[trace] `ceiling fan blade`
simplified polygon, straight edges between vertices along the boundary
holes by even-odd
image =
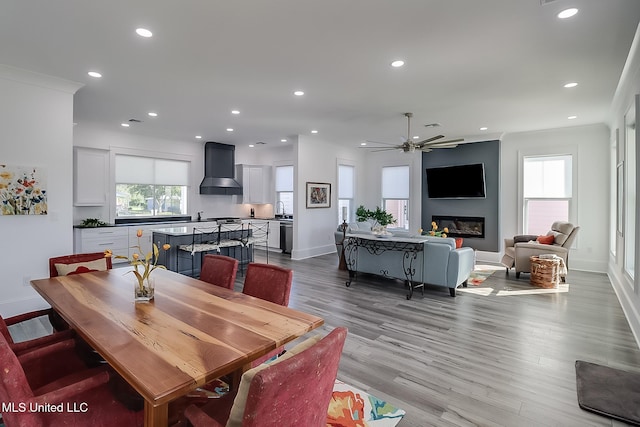
[[[379,149],[371,151],[369,152],[378,152],[387,151],[396,150],[401,148],[403,147],[397,147],[383,148],[379,148],[378,146]],[[370,148],[374,148],[376,147],[372,147]]]
[[[431,143],[423,144],[426,146],[435,147],[443,145],[456,144],[456,143],[464,141],[464,138],[458,138],[456,139],[447,140],[443,141],[439,141]]]
[[[366,140],[366,142],[368,142],[378,144],[393,146],[397,146],[398,144],[382,142],[378,141]]]
[[[439,139],[444,138],[444,135],[438,135],[424,140],[418,143],[415,144],[421,146],[428,143]]]

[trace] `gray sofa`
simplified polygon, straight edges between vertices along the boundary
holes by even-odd
[[[406,232],[394,232],[392,239],[380,239],[376,240],[366,223],[349,224],[344,248],[347,268],[352,277],[359,273],[369,273],[402,280],[407,280],[406,269],[411,266],[412,276],[412,285],[406,298],[410,298],[414,287],[419,287],[425,284],[441,286],[448,288],[451,296],[455,296],[457,287],[461,285],[466,286],[466,282],[474,268],[475,256],[473,249],[466,247],[455,249],[455,239],[425,236],[413,236]],[[421,250],[415,253],[415,259],[409,263],[406,257],[406,251],[400,250],[387,250],[380,246],[389,245],[392,240],[398,240],[408,243],[421,245]],[[358,245],[354,239],[348,237],[366,237],[374,240],[370,242],[378,248],[373,251],[371,245],[367,247],[353,247]],[[339,256],[342,250],[343,234],[340,227],[335,236]]]

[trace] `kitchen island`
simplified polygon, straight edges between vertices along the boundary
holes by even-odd
[[[194,238],[199,239],[198,235],[204,232],[209,233],[217,240],[225,243],[220,245],[220,254],[239,259],[239,269],[243,272],[248,263],[253,261],[253,249],[251,243],[248,243],[248,239],[252,234],[251,223],[243,221],[239,223],[219,224],[212,222],[192,223],[181,226],[153,229],[153,242],[161,246],[168,243],[171,247],[168,251],[160,251],[158,258],[158,264],[164,265],[168,270],[195,277],[200,277],[201,259],[200,253],[191,254],[191,252],[178,249],[182,245],[192,245]]]

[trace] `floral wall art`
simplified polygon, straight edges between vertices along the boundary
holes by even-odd
[[[47,205],[46,184],[42,168],[17,166],[6,165],[0,164],[0,215],[47,215]]]

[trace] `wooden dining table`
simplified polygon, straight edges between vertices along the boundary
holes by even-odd
[[[135,303],[133,274],[125,274],[129,268],[119,268],[106,271],[85,273],[30,281],[32,286],[77,333],[84,340],[103,357],[116,372],[144,398],[144,426],[167,426],[169,415],[168,403],[221,376],[232,375],[237,379],[249,366],[252,361],[322,325],[324,319],[217,286],[170,271],[158,269],[152,273],[155,281],[155,297],[150,303]]]

